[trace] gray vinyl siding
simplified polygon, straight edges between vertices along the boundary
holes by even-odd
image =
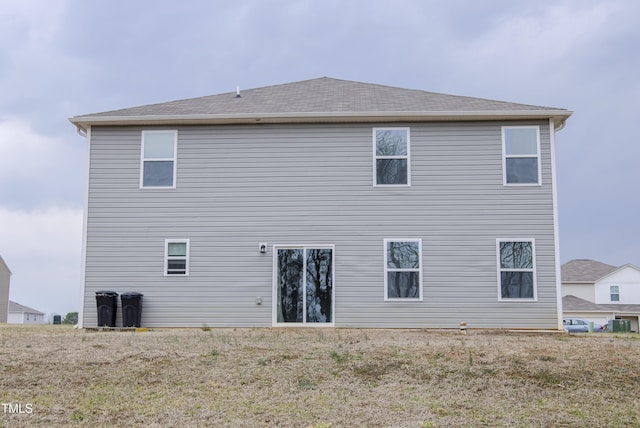
[[[418,327],[455,328],[464,320],[472,328],[557,328],[557,310],[554,227],[549,127],[547,121],[487,122],[187,126],[175,127],[95,127],[91,129],[85,289],[83,322],[88,328],[97,324],[95,296],[96,290],[135,291],[143,293],[142,325],[151,327],[214,326],[272,326],[273,245],[335,245],[335,326],[340,327]],[[496,238],[536,239],[537,302],[498,301]],[[384,238],[421,238],[423,250],[423,300],[419,302],[384,301]],[[540,125],[542,186],[503,186],[501,125]],[[373,187],[372,128],[386,126],[411,128],[411,187]],[[142,129],[178,129],[176,189],[139,189],[141,136]],[[190,276],[182,277],[163,275],[165,239],[190,239]],[[259,254],[258,243],[268,242],[268,253]]]
[[[10,278],[11,274],[4,266],[2,259],[0,259],[0,323],[6,323],[8,320],[9,292],[10,290]]]

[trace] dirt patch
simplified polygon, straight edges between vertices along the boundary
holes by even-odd
[[[489,331],[471,331],[464,336],[452,331],[307,329],[230,329],[154,330],[146,332],[91,332],[58,326],[23,327],[0,325],[0,426],[183,426],[374,427],[507,426],[640,426],[640,402],[634,397],[640,385],[640,335],[593,334],[589,335],[525,334]]]

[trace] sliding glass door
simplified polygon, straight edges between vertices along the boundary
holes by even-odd
[[[274,246],[275,268],[274,281],[275,309],[275,324],[333,324],[334,281],[333,274],[334,253],[333,246]]]

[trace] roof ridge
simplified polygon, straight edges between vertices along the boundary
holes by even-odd
[[[619,266],[613,265],[593,259],[572,259],[562,264],[562,266],[572,263],[583,262],[587,262],[596,263],[601,265],[605,265],[617,268],[617,267],[621,267]]]
[[[325,80],[354,84],[373,86],[395,90],[406,91],[410,91],[418,93],[441,96],[461,98],[469,100],[473,100],[491,102],[495,102],[542,108],[547,109],[555,109],[554,107],[542,106],[506,101],[495,100],[488,98],[464,95],[451,94],[443,92],[427,91],[427,90],[411,88],[406,88],[399,86],[384,84],[358,81],[346,79],[323,76],[318,78],[306,79],[292,82],[269,85],[246,89],[246,91],[250,91],[268,88],[272,88],[296,84]],[[203,97],[222,95],[227,93],[220,94],[214,94]],[[233,92],[228,93],[233,94]]]
[[[616,266],[610,265],[599,261],[588,259],[573,259],[561,265],[561,277],[563,282],[595,282],[609,274],[620,268]]]
[[[252,123],[256,121],[276,123],[334,121],[415,121],[541,119],[554,119],[556,127],[560,127],[573,112],[564,109],[436,92],[342,79],[324,76],[316,78],[251,88],[235,92],[227,92],[131,107],[77,116],[69,120],[80,127],[95,125],[171,123]]]

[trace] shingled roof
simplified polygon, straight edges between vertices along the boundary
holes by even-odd
[[[611,310],[606,306],[608,305],[597,304],[575,296],[573,295],[567,295],[562,297],[562,306],[564,311],[572,311],[579,312],[577,311],[592,312],[610,312]]]
[[[529,119],[554,118],[557,128],[572,114],[570,110],[452,95],[323,77],[314,79],[241,91],[239,96],[234,92],[122,109],[73,117],[69,120],[81,129],[91,125],[144,124],[234,123],[370,121],[391,120],[471,120],[494,119]]]
[[[640,305],[636,304],[596,304],[572,295],[562,297],[563,311],[568,312],[592,312],[623,313],[633,313],[637,314],[640,313]]]
[[[562,282],[587,282],[594,283],[601,278],[619,268],[617,267],[593,260],[583,259],[578,259],[569,261],[561,266],[561,278]]]
[[[45,314],[37,310],[20,304],[12,301],[9,301],[9,312],[16,313],[26,313],[39,315],[43,315]]]

